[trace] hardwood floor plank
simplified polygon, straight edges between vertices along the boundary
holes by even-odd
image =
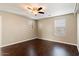
[[[5,47],[4,47],[0,50],[2,50],[2,56],[78,56],[78,51],[76,46],[65,44],[54,42],[43,40],[39,39],[36,39],[32,40],[25,42],[13,45]]]

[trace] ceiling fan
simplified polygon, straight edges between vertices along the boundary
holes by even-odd
[[[43,14],[44,14],[44,11],[40,11],[44,8],[40,7],[38,9],[38,13]]]
[[[38,13],[40,14],[44,14],[45,12],[44,11],[44,7],[40,6],[36,6],[30,5],[26,7],[28,8],[26,9],[30,10],[34,15],[35,13],[35,17]]]

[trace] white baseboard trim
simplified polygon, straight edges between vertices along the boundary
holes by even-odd
[[[70,43],[61,41],[53,40],[49,40],[46,38],[41,38],[39,39],[50,41],[61,43],[72,45],[77,46],[77,44]]]
[[[0,46],[0,48],[12,45],[17,44],[23,42],[32,40],[36,38],[38,37],[36,37],[34,38],[33,38],[25,40],[20,41],[13,43],[12,43],[5,45]],[[38,38],[40,39],[49,41],[61,43],[72,45],[77,46],[77,44],[70,43],[66,42],[53,40],[49,40],[46,38]]]
[[[16,42],[4,45],[0,46],[0,48],[12,45],[20,43],[27,41],[33,40],[33,39],[37,38],[36,36],[35,38],[31,38],[29,39]]]

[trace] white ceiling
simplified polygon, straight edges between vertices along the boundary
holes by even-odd
[[[28,17],[32,19],[37,19],[49,17],[61,15],[65,14],[72,13],[74,12],[75,6],[77,4],[73,3],[37,3],[38,5],[45,6],[46,7],[45,14],[39,14],[36,16],[30,12],[25,9],[25,5],[26,7],[27,3],[0,3],[0,11],[4,11],[18,14],[23,16]]]

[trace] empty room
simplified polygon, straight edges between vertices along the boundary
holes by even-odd
[[[0,3],[0,56],[78,56],[79,54],[79,36],[78,38],[79,32],[79,4],[77,3]]]

